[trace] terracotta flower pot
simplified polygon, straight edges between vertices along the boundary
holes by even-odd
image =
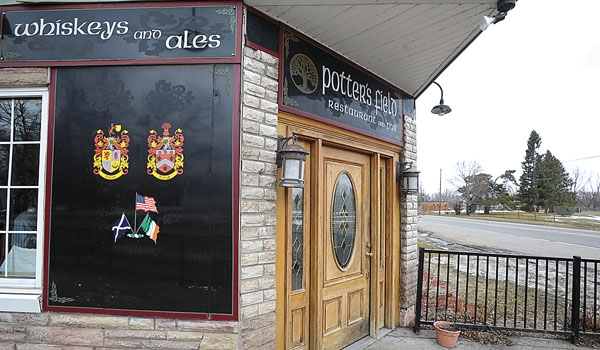
[[[443,321],[435,321],[434,325],[436,332],[436,339],[438,344],[444,347],[451,348],[455,347],[460,331],[455,328],[451,322]]]

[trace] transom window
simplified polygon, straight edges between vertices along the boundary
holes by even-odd
[[[43,237],[44,189],[44,181],[46,153],[46,135],[48,96],[46,89],[0,89],[0,292],[8,290],[13,293],[16,288],[23,293],[32,292],[41,293]]]

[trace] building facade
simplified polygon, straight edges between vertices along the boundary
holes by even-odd
[[[446,201],[420,201],[419,204],[419,210],[422,212],[431,212],[443,210],[443,211],[447,211],[448,209],[448,202]]]
[[[82,3],[46,6],[2,4],[2,34],[0,54],[0,200],[2,204],[0,302],[0,344],[52,348],[268,349],[283,348],[340,348],[365,337],[378,337],[381,329],[410,325],[414,314],[417,263],[417,195],[404,193],[399,181],[404,164],[417,161],[415,97],[302,32],[243,2],[164,2]],[[278,152],[285,142],[307,150],[303,186],[281,187],[282,170],[278,166]]]

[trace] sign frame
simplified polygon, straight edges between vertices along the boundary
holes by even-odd
[[[287,27],[282,27],[280,48],[279,110],[283,111],[332,125],[401,146],[404,145],[403,117],[411,114],[404,111],[407,100],[414,100],[411,96],[371,73]]]
[[[41,66],[106,65],[197,63],[241,63],[242,2],[209,2],[200,4],[188,2],[175,2],[173,3],[152,3],[105,5],[101,7],[89,5],[62,5],[38,7],[34,10],[30,7],[18,6],[2,7],[2,33],[0,43],[0,65],[8,67]],[[64,35],[46,37],[34,36],[17,38],[14,33],[16,25],[11,23],[12,18],[31,18],[29,22],[20,24],[19,33],[25,33],[25,24],[29,24],[29,34],[44,26],[46,35],[54,28],[53,34],[60,33]],[[47,50],[40,54],[28,48],[23,49],[24,45],[31,47],[56,46],[54,52]],[[223,22],[213,23],[205,16],[223,16]],[[218,27],[215,33],[198,32],[199,28]],[[87,21],[78,17],[82,15],[87,18],[101,16],[98,20]],[[125,21],[125,17],[136,17],[136,22]],[[212,10],[221,10],[220,14],[206,14]],[[54,21],[44,20],[44,16],[53,16]],[[57,16],[68,16],[70,20],[57,19]],[[110,53],[116,51],[129,50],[125,53]],[[88,31],[94,35],[81,34]],[[214,54],[215,49],[221,52]],[[189,10],[189,14],[181,13]]]

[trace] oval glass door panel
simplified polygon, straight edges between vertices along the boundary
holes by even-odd
[[[331,227],[333,248],[337,263],[342,270],[346,269],[350,262],[354,250],[356,230],[356,210],[355,191],[351,179],[347,173],[342,173],[338,178],[335,187],[332,206],[332,229]]]

